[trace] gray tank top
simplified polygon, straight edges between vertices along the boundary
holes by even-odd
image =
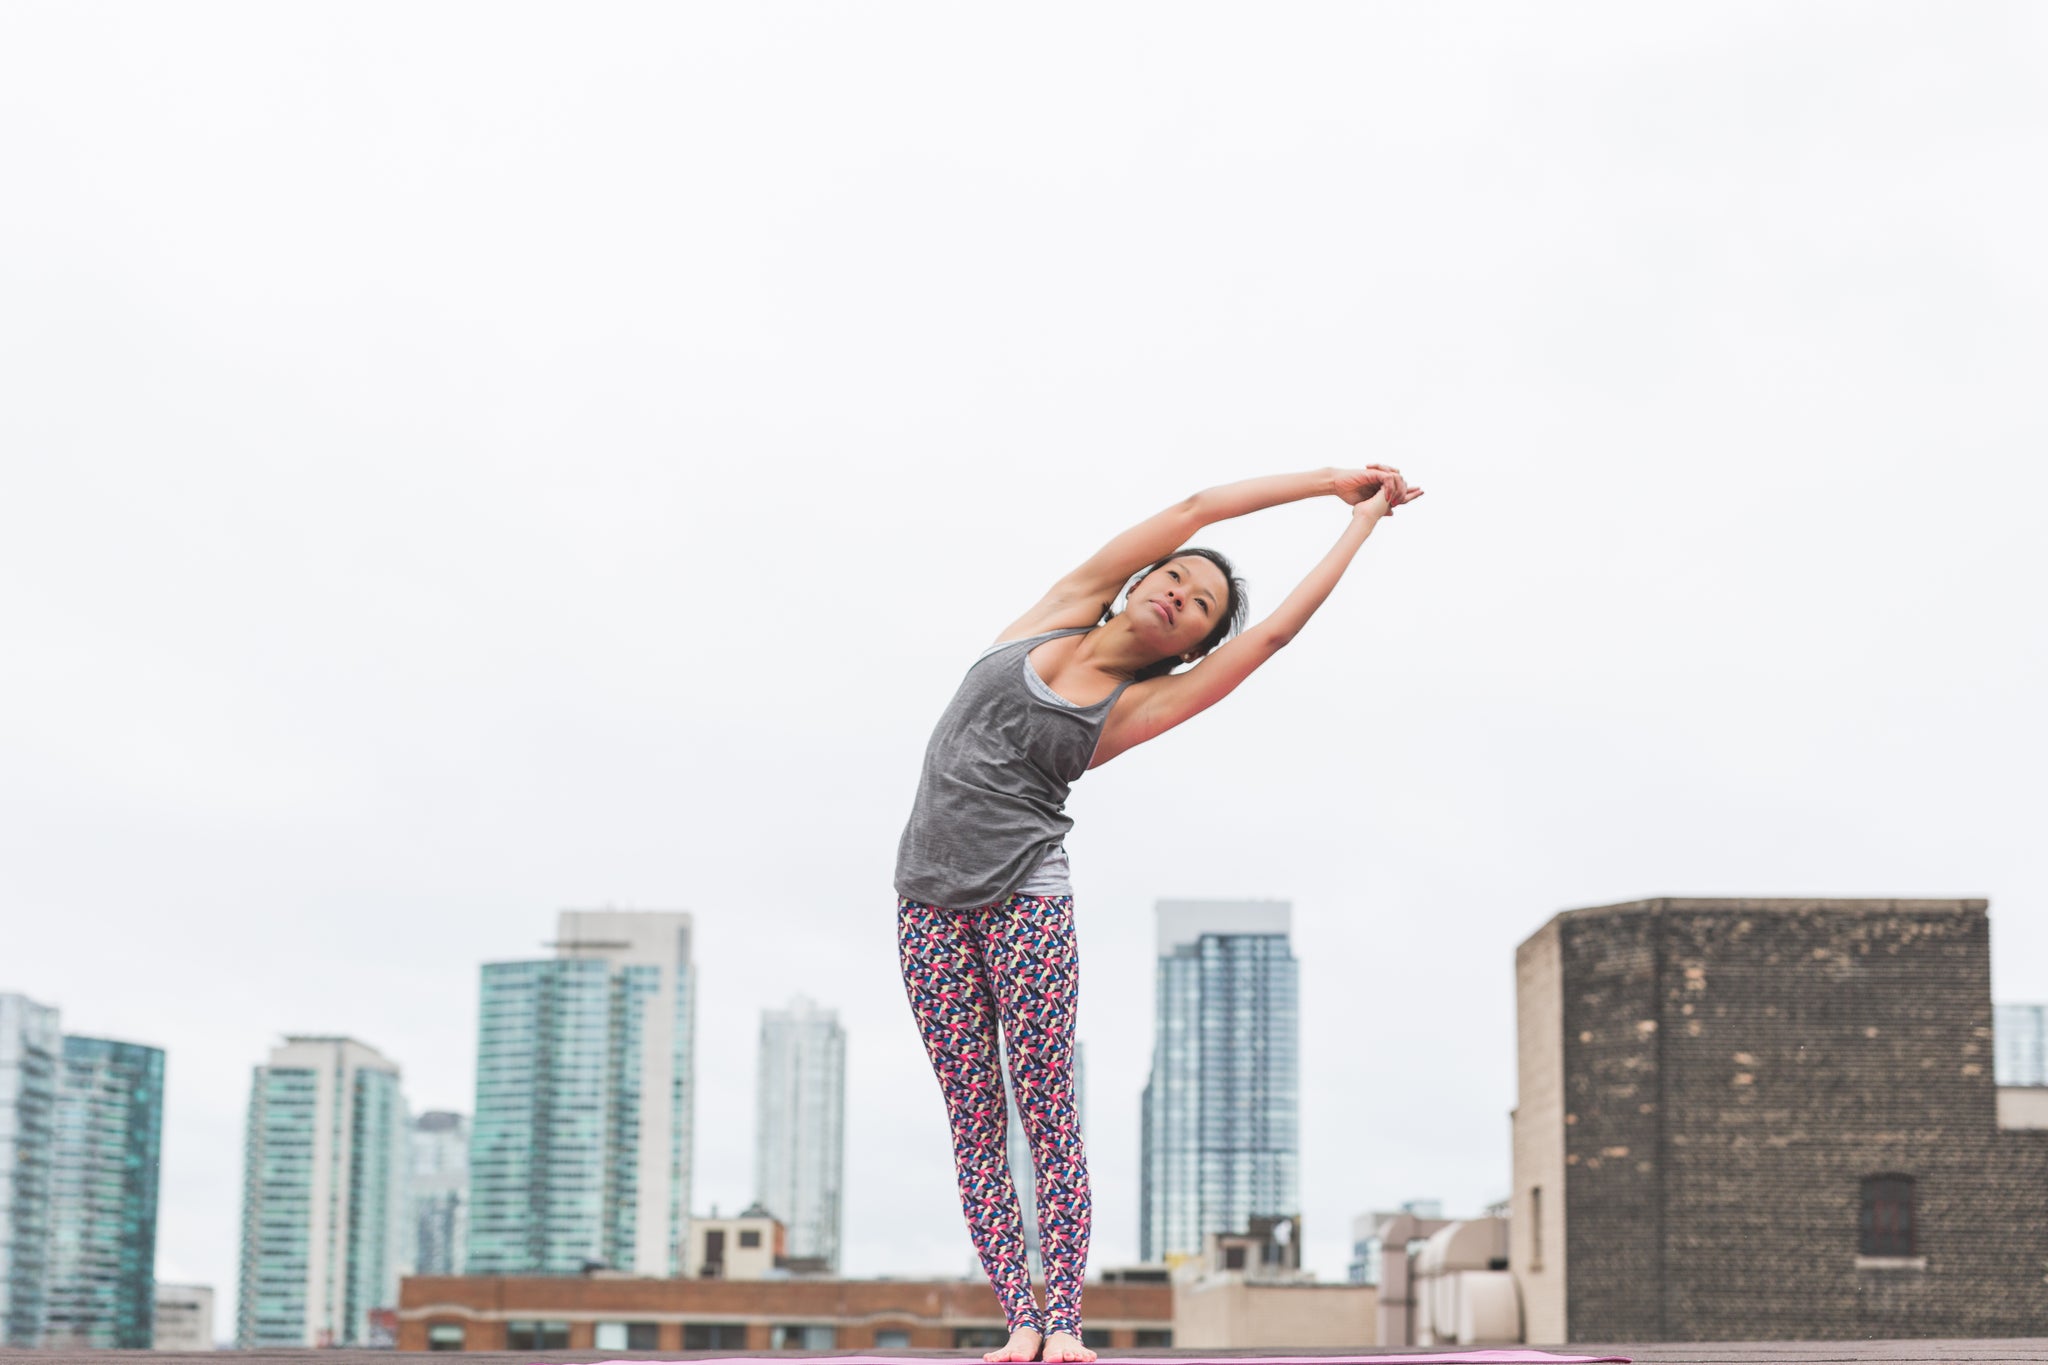
[[[1030,649],[1050,639],[1087,632],[1091,626],[1044,633],[993,647],[970,668],[930,737],[910,818],[899,843],[894,885],[899,895],[942,908],[969,909],[1003,900],[1026,882],[1073,825],[1062,809],[1072,783],[1086,771],[1109,713],[1128,682],[1092,706],[1067,704],[1025,676]]]

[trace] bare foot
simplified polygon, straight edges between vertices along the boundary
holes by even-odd
[[[1053,1333],[1045,1339],[1042,1358],[1046,1362],[1094,1362],[1097,1357],[1095,1352],[1085,1347],[1079,1338],[1072,1334],[1062,1331]]]
[[[984,1354],[984,1362],[1029,1362],[1035,1359],[1041,1343],[1041,1334],[1033,1328],[1021,1327],[1013,1333],[1007,1345]]]

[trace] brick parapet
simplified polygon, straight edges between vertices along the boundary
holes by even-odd
[[[686,1323],[742,1326],[748,1353],[770,1349],[776,1324],[830,1325],[838,1331],[834,1350],[872,1349],[879,1331],[908,1332],[910,1349],[951,1349],[960,1329],[1001,1329],[1005,1319],[987,1282],[812,1279],[743,1280],[533,1276],[529,1277],[408,1277],[400,1287],[399,1350],[426,1350],[430,1325],[462,1324],[465,1350],[506,1350],[505,1325],[517,1321],[565,1321],[571,1330],[567,1350],[594,1350],[595,1327],[605,1321],[656,1323],[659,1350],[682,1350]],[[1172,1326],[1172,1287],[1166,1284],[1090,1283],[1084,1301],[1089,1339],[1111,1346],[1135,1346],[1137,1332],[1167,1332]]]

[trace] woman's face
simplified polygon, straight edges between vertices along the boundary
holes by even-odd
[[[1138,582],[1128,593],[1125,612],[1132,629],[1157,648],[1159,657],[1179,656],[1197,649],[1223,619],[1228,596],[1228,582],[1215,564],[1198,554],[1174,558]]]

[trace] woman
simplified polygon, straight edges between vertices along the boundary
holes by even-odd
[[[1010,1340],[986,1361],[1094,1361],[1082,1340],[1080,1304],[1090,1225],[1089,1189],[1074,1104],[1072,1054],[1078,985],[1072,899],[1062,841],[1072,822],[1062,812],[1070,784],[1083,773],[1170,729],[1222,699],[1289,640],[1322,604],[1379,520],[1423,494],[1388,466],[1258,478],[1204,491],[1123,532],[1059,583],[972,665],[932,736],[896,865],[899,946],[905,986],[948,1110],[963,1208],[974,1243],[1006,1314]],[[1222,555],[1184,545],[1204,525],[1321,494],[1353,504],[1349,524],[1333,547],[1272,615],[1232,639],[1246,612],[1243,587]],[[1032,1296],[1018,1206],[1006,1159],[998,1022],[1033,1159],[1047,1302],[1042,1316]],[[1119,587],[1126,591],[1123,610],[1111,613]]]

